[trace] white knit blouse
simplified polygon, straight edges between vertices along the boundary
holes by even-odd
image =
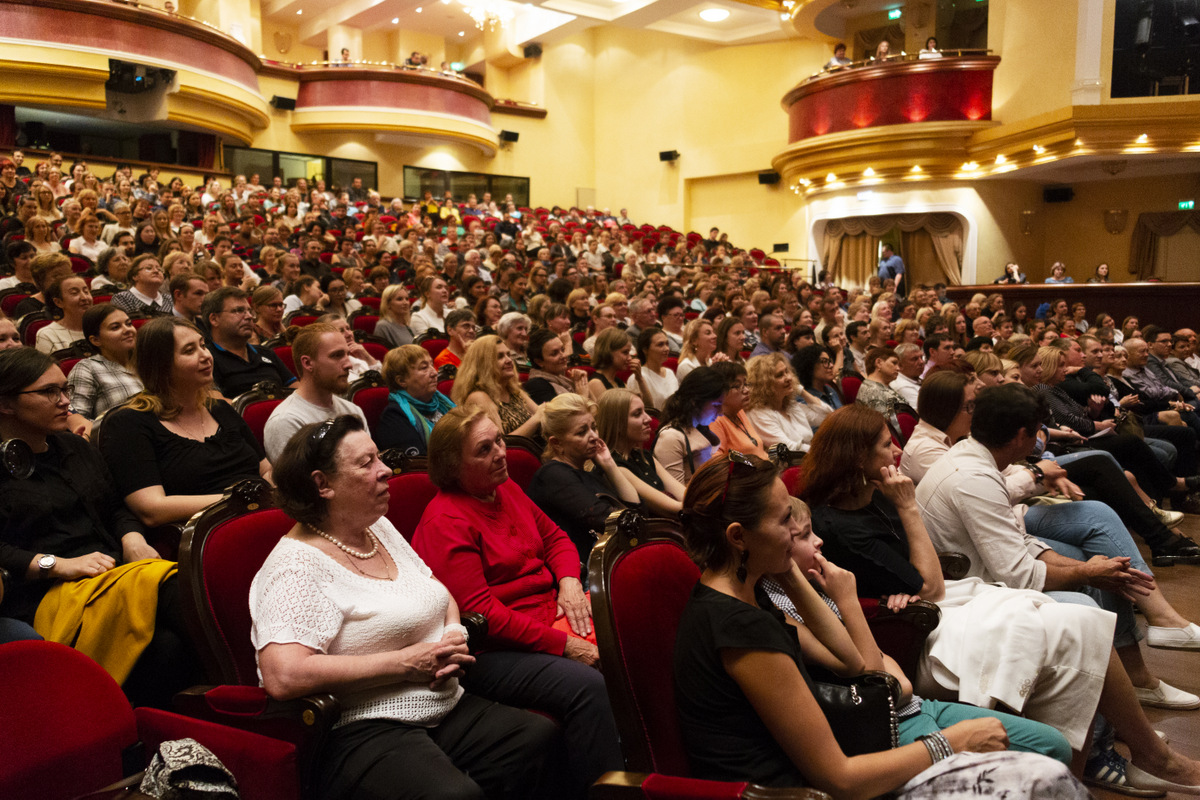
[[[252,582],[249,599],[252,622],[252,641],[257,654],[269,643],[298,643],[328,655],[367,655],[400,649],[413,644],[441,641],[450,594],[385,516],[369,528],[397,565],[397,577],[390,581],[372,579],[352,571],[322,551],[306,543],[286,537],[277,544]],[[343,710],[335,728],[362,719],[392,719],[415,725],[434,727],[453,709],[464,690],[453,679],[436,692],[425,683],[400,683],[338,694]]]

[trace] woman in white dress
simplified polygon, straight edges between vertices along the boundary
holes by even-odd
[[[651,327],[641,332],[636,345],[636,353],[642,365],[638,373],[629,377],[625,388],[639,395],[647,406],[656,409],[663,409],[668,398],[678,390],[679,385],[676,373],[663,365],[670,354],[669,344],[666,334],[660,329]]]

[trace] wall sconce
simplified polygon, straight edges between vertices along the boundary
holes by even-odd
[[[1109,209],[1104,212],[1104,224],[1105,228],[1109,233],[1114,235],[1122,233],[1126,229],[1128,218],[1128,209]]]
[[[1022,210],[1020,218],[1020,232],[1025,235],[1031,235],[1033,228],[1033,224],[1035,212],[1034,210]]]

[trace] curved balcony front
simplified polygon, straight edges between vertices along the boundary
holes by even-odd
[[[299,89],[291,122],[292,130],[300,132],[355,131],[367,130],[420,140],[424,144],[437,140],[471,144],[490,157],[497,151],[498,135],[490,123],[494,101],[490,94],[471,81],[450,75],[384,66],[376,67],[352,64],[342,67],[334,65],[296,69]]]
[[[208,25],[180,15],[100,0],[0,0],[0,39],[5,43],[0,55],[0,102],[32,106],[51,106],[121,113],[106,93],[110,58],[176,72],[176,77],[156,108],[142,111],[143,117],[195,126],[249,143],[256,131],[269,125],[269,107],[259,92],[257,72],[261,65],[259,58],[237,40]]]
[[[821,73],[798,84],[786,94],[781,103],[789,118],[789,147],[775,158],[775,169],[792,180],[867,166],[876,169],[921,158],[927,163],[942,163],[948,169],[959,167],[966,156],[966,142],[974,133],[992,126],[992,78],[1000,57],[989,55],[961,55],[930,59],[895,59]]]

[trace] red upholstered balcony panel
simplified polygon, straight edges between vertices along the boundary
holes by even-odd
[[[469,94],[454,89],[420,83],[398,82],[394,80],[374,80],[366,78],[355,80],[325,80],[309,77],[300,85],[297,100],[297,110],[319,107],[350,107],[377,108],[381,110],[404,110],[450,114],[475,120],[484,124],[490,124],[490,111],[486,102]]]
[[[993,71],[999,59],[992,57],[973,57],[895,63],[838,72],[802,83],[785,96],[784,105],[789,115],[789,143],[820,135],[872,127],[935,121],[983,121],[991,119]]]

